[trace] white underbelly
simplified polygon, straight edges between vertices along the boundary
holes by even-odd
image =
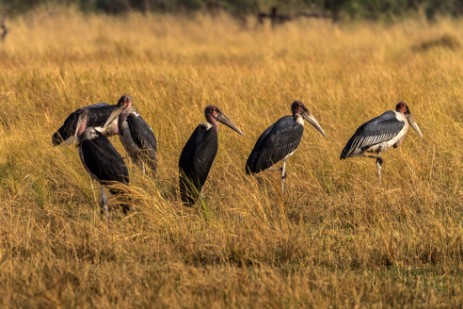
[[[367,151],[377,153],[382,152],[392,147],[397,144],[398,145],[400,145],[405,137],[405,133],[406,134],[408,129],[408,125],[405,125],[403,129],[395,136],[389,140],[375,145],[371,147],[369,147]]]

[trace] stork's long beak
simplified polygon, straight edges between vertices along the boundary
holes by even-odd
[[[407,117],[408,121],[411,126],[418,134],[422,139],[423,137],[422,133],[418,125],[414,119],[414,118],[410,113]]]
[[[321,127],[318,122],[312,114],[307,114],[303,113],[303,118],[316,128],[325,138],[326,136],[326,135],[324,131]]]
[[[241,135],[245,135],[244,134],[229,118],[223,114],[219,114],[216,119],[220,122],[227,126]]]
[[[109,130],[108,128],[119,116],[122,112],[124,108],[123,105],[112,112],[109,116],[107,120],[100,131],[104,131],[102,133],[107,131]]]

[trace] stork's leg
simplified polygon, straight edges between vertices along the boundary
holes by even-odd
[[[384,161],[381,157],[379,152],[377,155],[378,156],[368,155],[364,155],[364,157],[372,158],[376,159],[377,171],[378,171],[379,181],[381,185],[382,172],[381,174],[382,166],[382,165]]]
[[[282,179],[281,190],[283,194],[284,192],[285,181],[287,176],[286,171],[286,159],[283,160],[283,165],[281,169],[282,173],[281,175]]]
[[[101,214],[105,216],[108,222],[109,220],[109,211],[108,206],[107,199],[104,188],[102,185],[100,190],[101,196],[101,200],[100,204],[101,210]]]
[[[380,185],[381,183],[382,173],[381,175],[382,166],[383,162],[384,162],[382,158],[378,155],[377,159],[376,160],[377,169],[378,171],[379,181]]]

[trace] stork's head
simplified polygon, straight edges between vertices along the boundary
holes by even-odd
[[[397,103],[396,107],[396,111],[404,114],[405,115],[410,114],[410,111],[408,105],[404,102],[400,101],[402,102]]]
[[[132,107],[132,100],[130,96],[126,94],[123,94],[117,103],[118,108],[111,113],[103,127],[103,130],[107,130],[107,128],[111,128],[114,124],[116,119],[118,119],[120,115],[125,119],[129,113]],[[117,122],[115,126],[116,128],[112,130],[117,130],[117,124]]]
[[[396,111],[401,113],[405,115],[410,125],[418,134],[422,139],[423,136],[419,127],[414,118],[411,114],[408,106],[406,103],[401,101],[402,102],[397,103],[396,107]]]
[[[318,122],[315,118],[310,112],[303,102],[299,101],[294,101],[291,105],[291,109],[293,116],[299,115],[302,117],[318,130],[322,135],[326,137],[326,135],[324,131],[321,127]]]
[[[218,121],[222,123],[227,126],[241,135],[245,135],[244,134],[226,115],[222,113],[218,107],[213,105],[210,105],[205,108],[205,116],[208,121],[209,122],[213,124],[217,122],[215,121]]]
[[[118,101],[117,106],[120,108],[126,109],[127,110],[131,108],[132,106],[132,101],[131,97],[127,94],[125,94],[121,96],[121,97]]]

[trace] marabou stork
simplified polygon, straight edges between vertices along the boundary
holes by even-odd
[[[232,121],[221,112],[218,107],[210,105],[205,108],[205,117],[207,121],[198,125],[188,140],[183,149],[179,161],[179,180],[181,199],[184,205],[193,206],[201,194],[201,189],[204,184],[216,156],[218,148],[218,121],[224,124],[241,135],[244,135],[242,131],[234,125]]]
[[[74,142],[77,125],[79,118],[84,111],[88,111],[88,121],[87,126],[91,127],[100,128],[106,123],[109,116],[117,109],[117,105],[110,105],[106,103],[98,103],[92,105],[80,108],[71,113],[66,119],[61,127],[53,134],[52,139],[52,144],[55,146],[62,144],[60,143],[70,144]],[[113,124],[113,127],[109,128],[106,133],[108,134],[112,133],[112,130],[116,129],[116,124]]]
[[[132,107],[132,100],[130,96],[126,94],[119,99],[117,104],[118,108],[108,117],[107,123],[104,127],[108,125],[111,126],[117,118],[117,129],[115,133],[119,135],[121,141],[125,149],[130,157],[136,164],[142,168],[144,175],[145,173],[145,162],[148,166],[154,176],[157,166],[157,142],[154,134],[151,128],[146,122]]]
[[[126,185],[129,185],[129,176],[127,167],[122,158],[107,138],[107,137],[98,131],[93,127],[88,127],[89,111],[85,109],[78,120],[76,134],[78,143],[77,145],[80,158],[83,164],[90,176],[101,184],[101,208],[108,217],[108,209],[107,200],[103,186],[116,182]],[[130,210],[130,205],[124,204],[121,208],[125,214]],[[115,195],[123,193],[119,190],[111,188],[110,193]]]
[[[255,174],[267,169],[279,161],[283,160],[283,165],[281,169],[282,185],[282,193],[284,190],[286,175],[286,161],[294,152],[297,148],[301,140],[304,129],[304,119],[312,125],[325,137],[327,136],[315,118],[301,101],[294,101],[291,105],[292,115],[284,116],[278,120],[264,131],[257,141],[246,163],[246,174]]]
[[[354,156],[364,156],[376,159],[377,168],[380,182],[381,182],[381,166],[384,161],[381,157],[381,153],[391,147],[397,148],[403,141],[410,125],[422,139],[423,136],[406,103],[400,101],[396,106],[396,111],[389,110],[377,117],[372,119],[360,126],[349,140],[342,151],[340,158],[341,160]],[[365,155],[364,152],[373,153],[377,155]]]

